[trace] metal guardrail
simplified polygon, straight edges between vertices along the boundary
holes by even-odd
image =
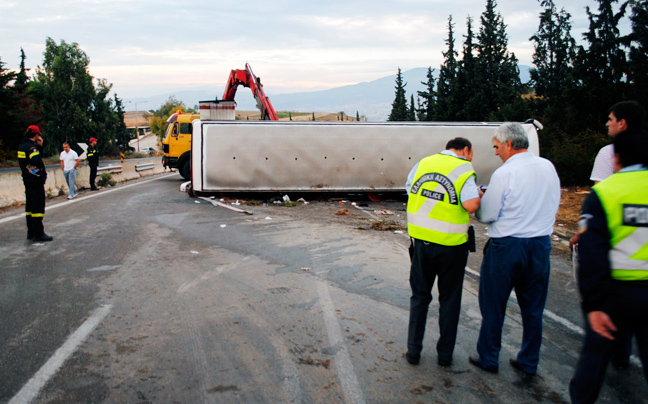
[[[114,174],[121,173],[122,171],[122,165],[110,165],[106,166],[101,166],[97,167],[97,171],[98,173],[107,172]]]
[[[152,163],[147,163],[136,165],[135,164],[135,169],[137,172],[145,170],[152,169],[155,167],[155,163],[151,162]]]

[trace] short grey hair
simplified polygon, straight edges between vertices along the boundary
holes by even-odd
[[[503,144],[507,141],[510,141],[514,150],[524,149],[528,149],[529,145],[529,141],[525,129],[520,123],[514,122],[506,122],[497,128],[493,136],[494,139]]]

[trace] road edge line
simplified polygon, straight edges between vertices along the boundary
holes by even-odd
[[[41,390],[69,357],[75,352],[78,347],[90,334],[108,314],[112,308],[112,304],[108,304],[95,309],[91,316],[76,330],[54,354],[7,404],[28,404],[38,396]]]

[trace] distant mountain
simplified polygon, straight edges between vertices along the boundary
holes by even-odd
[[[373,81],[360,83],[326,90],[285,94],[277,94],[267,93],[276,111],[308,112],[344,112],[348,115],[355,116],[356,112],[370,121],[385,121],[390,113],[395,94],[395,86],[396,72],[391,76],[384,77]],[[172,95],[189,107],[197,106],[199,101],[212,100],[216,97],[221,97],[224,91],[224,87],[215,87],[209,91],[182,91],[143,98],[124,100],[132,102],[125,105],[128,110],[134,110],[133,103],[138,102],[140,110],[144,109],[149,110],[158,108]],[[427,68],[415,68],[402,73],[405,86],[407,100],[409,104],[411,94],[416,95],[417,91],[423,91],[425,87]],[[236,100],[238,109],[247,111],[256,109],[256,103],[249,90],[239,89]],[[521,82],[525,83],[530,80],[529,66],[519,65]]]

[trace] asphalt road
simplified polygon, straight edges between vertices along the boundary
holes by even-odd
[[[438,334],[436,293],[431,309],[421,365],[413,366],[404,361],[409,303],[407,235],[370,229],[372,222],[386,217],[393,226],[404,223],[403,201],[369,202],[364,211],[333,201],[316,201],[291,207],[273,205],[245,206],[255,214],[246,216],[179,193],[180,175],[162,174],[93,193],[83,191],[74,201],[58,198],[48,201],[45,223],[46,232],[56,238],[51,243],[28,243],[21,207],[0,213],[0,403],[328,403],[569,403],[567,388],[580,349],[582,325],[569,257],[560,241],[555,242],[539,375],[529,379],[508,366],[508,358],[515,356],[521,340],[521,320],[515,299],[510,300],[502,344],[500,374],[487,374],[469,365],[467,357],[474,352],[480,321],[477,299],[480,253],[472,254],[465,282],[459,336],[452,367],[438,367],[434,347]],[[626,371],[609,370],[599,403],[648,403],[648,390],[641,370],[636,364]],[[484,246],[485,228],[478,224],[478,249]],[[380,216],[374,210],[391,209],[396,215]]]

